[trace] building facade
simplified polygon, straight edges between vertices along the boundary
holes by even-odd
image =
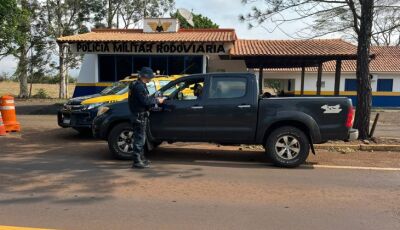
[[[139,71],[142,66],[149,66],[160,75],[190,74],[212,72],[253,72],[259,77],[260,87],[265,91],[271,90],[271,82],[278,85],[286,96],[309,95],[334,95],[335,81],[339,82],[338,95],[348,96],[356,103],[355,99],[357,83],[355,76],[355,70],[356,46],[339,39],[291,40],[248,40],[238,39],[234,29],[180,29],[177,19],[153,18],[146,18],[143,29],[94,29],[88,33],[58,38],[57,42],[68,47],[71,53],[84,55],[83,61],[73,97],[96,93],[115,82]],[[400,49],[391,47],[381,47],[371,50],[377,54],[371,65],[373,100],[373,105],[381,107],[393,107],[400,106]],[[342,64],[338,79],[337,66],[338,60]],[[305,68],[305,73],[302,79],[300,66]],[[303,78],[305,84],[301,84]]]

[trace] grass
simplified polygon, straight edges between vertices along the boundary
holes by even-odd
[[[33,84],[32,87],[32,95],[34,95],[38,93],[39,89],[44,89],[47,95],[51,98],[58,98],[59,92],[59,85],[57,84]],[[15,97],[19,94],[19,83],[17,82],[10,82],[6,81],[8,82],[0,82],[0,96],[7,95],[5,94],[11,95]],[[75,88],[75,84],[69,84],[69,97],[72,97]],[[30,84],[28,85],[28,89],[29,91]]]

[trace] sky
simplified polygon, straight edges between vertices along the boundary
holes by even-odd
[[[222,28],[235,28],[238,37],[244,39],[292,39],[285,34],[294,34],[298,29],[304,25],[302,22],[296,22],[282,26],[281,28],[285,33],[279,30],[265,29],[261,27],[256,27],[248,30],[248,25],[239,21],[239,15],[248,13],[251,9],[252,5],[243,5],[240,0],[176,0],[175,9],[185,8],[194,13],[203,15],[208,17]],[[15,59],[11,57],[7,57],[0,60],[0,73],[6,72],[10,74],[14,73],[17,63]],[[79,73],[79,69],[75,70],[71,70],[70,74],[76,78]]]

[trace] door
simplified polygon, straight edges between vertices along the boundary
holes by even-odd
[[[204,77],[190,77],[181,80],[164,89],[162,93],[168,98],[161,107],[161,109],[151,112],[150,119],[150,124],[152,136],[157,139],[163,140],[192,141],[201,141],[205,139],[204,134],[204,127],[205,123],[204,116],[202,90],[204,86]]]
[[[233,143],[242,143],[253,142],[255,137],[257,118],[257,92],[253,92],[253,88],[250,84],[256,84],[254,79],[249,78],[248,76],[232,75],[220,75],[222,76],[214,75],[209,80],[209,90],[204,105],[204,109],[206,124],[205,130],[206,136],[209,141]]]

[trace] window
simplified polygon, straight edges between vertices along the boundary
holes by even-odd
[[[393,79],[378,79],[377,84],[377,91],[380,92],[392,92],[393,90]]]
[[[100,55],[98,56],[99,74],[99,81],[102,82],[114,82],[116,81],[115,70],[115,56],[113,55]]]
[[[142,67],[151,67],[156,74],[158,70],[161,75],[189,74],[203,73],[203,56],[190,56],[168,55],[161,56],[121,55],[111,55],[99,54],[98,57],[99,82],[114,82],[136,73],[141,70]]]
[[[159,80],[159,82],[160,88],[164,87],[166,85],[171,81],[169,80]]]
[[[184,56],[170,56],[168,61],[168,65],[169,75],[176,75],[181,74],[183,73],[185,68],[184,67]]]
[[[178,83],[163,91],[163,95],[168,97],[173,100],[195,100],[200,99],[203,95],[204,78],[199,78],[197,79],[191,79],[184,81],[178,82]]]
[[[142,67],[149,67],[150,65],[150,60],[148,56],[135,56],[133,59],[134,71],[133,69],[134,73],[136,73],[141,70]]]
[[[128,55],[122,55],[120,56],[116,56],[116,68],[117,80],[121,80],[128,76],[129,76],[133,73],[132,68],[132,56]]]
[[[168,68],[167,70],[168,64],[168,57],[166,56],[159,56],[157,57],[151,57],[151,67],[155,73],[159,73],[161,75],[167,75],[168,73]]]
[[[208,96],[212,99],[220,99],[237,98],[245,96],[246,92],[247,79],[245,78],[229,77],[213,77],[211,81],[210,90],[210,96]]]
[[[185,69],[184,73],[189,74],[202,73],[203,65],[203,57],[201,56],[186,56],[185,59]]]
[[[154,81],[152,81],[146,84],[146,85],[150,95],[151,94],[152,94],[156,92],[156,86]]]
[[[355,79],[345,79],[345,91],[357,91],[357,80]]]

